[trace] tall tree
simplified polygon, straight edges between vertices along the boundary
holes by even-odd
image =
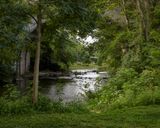
[[[23,29],[27,26],[28,17],[22,16],[21,12],[28,10],[24,0],[19,0],[15,1],[9,0],[2,0],[4,1],[0,1],[0,67],[5,71],[0,71],[1,72],[0,79],[5,80],[5,78],[7,78],[5,73],[2,72],[7,72],[7,70],[11,69],[9,74],[13,74],[14,70],[16,70],[16,69],[12,67],[15,67],[15,62],[20,60],[19,59],[21,58],[20,54],[22,49],[27,46],[26,41],[28,34],[26,30],[27,29]],[[12,78],[13,80],[13,75]],[[3,83],[2,81],[1,84]],[[8,74],[7,76],[9,76]]]
[[[50,39],[48,40],[50,41],[54,40],[55,35],[54,37],[55,32],[66,31],[67,33],[80,35],[83,36],[92,30],[94,24],[93,20],[95,13],[92,12],[90,6],[89,7],[90,3],[88,1],[80,0],[74,1],[76,0],[66,0],[68,1],[58,0],[54,1],[50,0],[40,0],[34,2],[34,5],[37,5],[37,12],[34,14],[37,15],[37,19],[33,18],[36,20],[37,24],[37,42],[35,58],[34,72],[33,81],[33,103],[36,104],[38,100],[38,91],[39,73],[40,53],[41,48],[40,46],[42,41],[42,36],[43,36],[47,35]],[[49,28],[51,33],[42,33],[42,26],[49,26],[50,24],[51,28]],[[43,27],[44,32],[48,32],[46,30],[47,28]],[[42,21],[44,21],[44,24],[42,24]],[[34,17],[33,14],[32,17]],[[93,17],[90,16],[92,15]]]
[[[140,28],[141,34],[144,38],[147,42],[149,39],[149,29],[150,25],[149,12],[150,9],[149,4],[149,0],[136,0],[137,9],[139,14],[140,20]]]
[[[33,104],[36,104],[38,99],[38,89],[39,75],[39,71],[40,55],[40,51],[41,47],[40,49],[42,35],[41,31],[42,33],[42,10],[41,1],[39,0],[37,4],[38,8],[37,21],[37,41],[36,48],[35,61],[34,68],[33,83],[33,98],[32,96],[33,100]]]

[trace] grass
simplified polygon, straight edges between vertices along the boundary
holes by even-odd
[[[160,106],[156,105],[154,106],[145,106],[130,108],[116,110],[101,114],[95,113],[84,113],[80,114],[74,113],[46,113],[27,115],[20,115],[12,116],[14,115],[8,116],[0,116],[0,128],[160,128]]]
[[[93,69],[99,67],[95,64],[88,64],[78,63],[74,63],[76,64],[72,64],[70,67],[71,70],[80,69]]]
[[[96,64],[92,63],[88,64],[80,63],[76,63],[70,66],[70,70],[83,69],[98,69],[100,71],[105,71],[106,69],[106,67],[104,66],[99,66]]]

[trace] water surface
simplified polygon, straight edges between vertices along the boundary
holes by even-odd
[[[65,76],[61,74],[61,75],[49,77],[50,76],[41,77],[39,83],[39,91],[43,94],[49,97],[50,99],[55,100],[62,100],[63,102],[67,102],[79,100],[84,100],[85,98],[86,92],[94,92],[100,88],[106,80],[107,76],[107,73],[105,72],[99,72],[95,69],[84,69],[82,70],[71,70],[73,71],[69,74]],[[29,91],[27,91],[31,82],[31,80],[27,79],[29,78],[23,79],[22,78],[17,81],[18,86],[18,90],[20,90],[21,94],[24,95],[28,92]],[[4,95],[2,94],[5,93],[5,89],[2,87],[0,87],[0,95]]]
[[[89,91],[92,92],[96,91],[97,90],[102,86],[106,79],[107,75],[107,73],[105,72],[98,72],[97,70],[93,69],[85,69],[81,70],[72,70],[72,73],[68,76],[60,76],[56,79],[51,77],[43,79],[40,80],[40,92],[44,94],[53,100],[62,100],[65,102],[80,100],[84,99],[85,95],[85,93]]]

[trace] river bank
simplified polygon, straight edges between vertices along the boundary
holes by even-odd
[[[94,69],[94,68],[98,70],[99,71],[106,71],[106,67],[103,63],[101,66],[94,63],[87,64],[81,63],[75,63],[70,66],[70,70],[83,69]]]
[[[160,126],[160,106],[140,106],[138,107],[128,108],[111,111],[108,112],[103,114],[91,113],[80,113],[82,114],[76,113],[42,113],[29,115],[1,116],[0,117],[0,128],[159,128]]]

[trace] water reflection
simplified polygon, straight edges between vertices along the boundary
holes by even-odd
[[[73,101],[78,100],[83,100],[84,98],[85,92],[89,91],[92,92],[93,92],[100,88],[106,80],[107,76],[107,73],[105,72],[96,72],[98,71],[94,69],[90,70],[87,69],[83,70],[73,70],[71,74],[68,76],[51,77],[47,77],[40,79],[39,85],[40,83],[39,90],[40,92],[48,97],[53,100],[62,100],[65,102]],[[22,78],[17,80],[18,90],[20,90],[21,94],[24,95],[28,92],[26,91],[31,88],[31,86],[32,80]],[[0,89],[0,96],[4,94],[2,93],[6,91],[4,89],[2,86]]]
[[[73,70],[70,76],[64,77],[60,77],[55,80],[54,80],[50,78],[41,79],[40,82],[40,92],[41,92],[46,95],[50,98],[54,100],[62,100],[65,102],[73,101],[78,100],[83,100],[83,94],[84,96],[86,91],[91,91],[91,92],[95,91],[102,86],[103,82],[104,82],[107,75],[106,72],[101,72],[99,73],[95,70]]]

